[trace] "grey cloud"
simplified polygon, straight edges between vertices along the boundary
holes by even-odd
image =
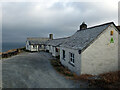
[[[11,42],[23,42],[25,41],[27,37],[47,37],[49,33],[53,33],[55,37],[55,38],[60,37],[69,36],[76,32],[79,27],[83,20],[84,21],[89,24],[87,25],[90,26],[97,24],[102,23],[113,20],[112,21],[117,19],[116,14],[118,12],[114,11],[110,12],[110,11],[106,9],[100,8],[101,5],[102,7],[102,3],[92,3],[74,2],[67,2],[69,3],[59,2],[54,4],[50,7],[48,8],[39,8],[41,9],[37,11],[33,11],[36,9],[34,9],[36,5],[39,5],[39,3],[27,3],[23,2],[25,3],[4,3],[3,6],[3,23],[2,21],[3,27],[3,34],[2,32],[3,37],[3,41],[6,42],[10,41]]]

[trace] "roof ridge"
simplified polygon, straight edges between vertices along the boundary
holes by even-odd
[[[84,29],[85,30],[97,27],[103,26],[109,24],[114,24],[115,26],[114,22],[110,22],[106,23],[97,25]],[[82,30],[77,30],[80,31]]]
[[[86,29],[77,31],[72,37],[71,35],[71,38],[60,46],[63,46],[67,48],[68,46],[68,48],[81,49],[82,50],[83,49],[88,45],[94,40],[105,30],[107,29],[105,28],[107,28],[111,25],[117,26],[113,23],[115,22],[110,22],[106,23],[94,26],[90,27]],[[83,31],[86,30],[85,32]]]
[[[47,37],[26,37],[29,38],[49,38]]]
[[[27,40],[34,39],[38,39],[36,40],[41,39],[48,39],[50,38],[39,37],[41,38],[36,38],[30,37],[32,38],[27,38]]]
[[[71,36],[67,37],[60,38],[52,39],[54,40],[65,39],[69,38]]]
[[[109,24],[114,24],[114,22],[109,22],[107,23],[101,24],[90,27],[87,29],[92,28],[102,26]]]

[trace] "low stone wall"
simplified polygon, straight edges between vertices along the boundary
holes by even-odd
[[[25,48],[20,48],[16,49],[9,50],[6,52],[0,53],[0,57],[5,58],[6,58],[16,55],[21,52],[25,50]]]

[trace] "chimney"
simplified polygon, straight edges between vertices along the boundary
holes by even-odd
[[[53,40],[51,39],[53,39],[53,34],[49,34],[49,39]]]
[[[84,21],[80,26],[80,30],[82,30],[87,29],[87,23],[86,25]]]

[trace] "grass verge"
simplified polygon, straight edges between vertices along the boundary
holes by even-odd
[[[61,64],[59,59],[53,59],[55,60],[51,60],[51,62],[52,66],[56,69],[55,70],[61,74],[62,74],[68,77],[73,77],[74,75],[72,72],[71,73],[69,69],[65,67]]]

